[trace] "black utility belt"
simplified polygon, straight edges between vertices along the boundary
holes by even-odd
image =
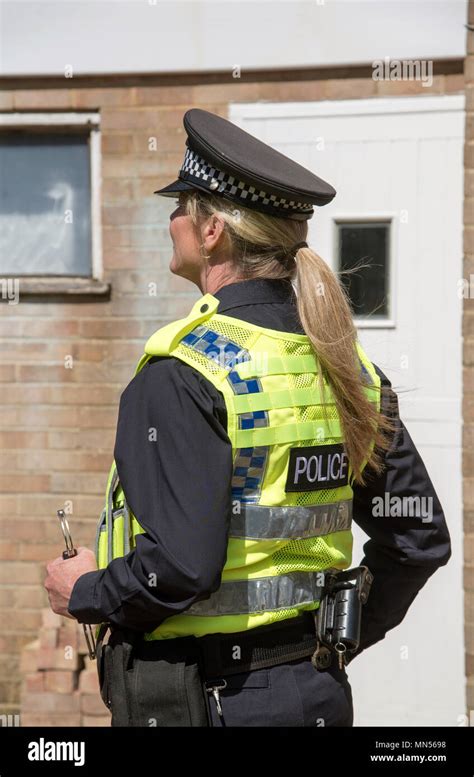
[[[229,675],[261,669],[312,655],[317,647],[313,612],[306,612],[299,616],[266,626],[257,627],[241,632],[211,634],[196,639],[203,669],[206,679],[219,678]]]
[[[340,670],[347,661],[347,654],[355,652],[359,646],[362,608],[368,597],[373,577],[367,567],[357,567],[352,569],[327,574],[319,607],[313,611],[306,611],[294,618],[241,632],[211,634],[196,639],[198,646],[202,667],[206,680],[217,679],[233,674],[265,668],[311,656],[313,664],[318,671],[328,668],[336,656]]]

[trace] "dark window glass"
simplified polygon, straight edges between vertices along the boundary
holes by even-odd
[[[47,134],[24,131],[0,133],[0,275],[58,275],[91,276],[91,197],[89,144],[87,135],[52,132]]]
[[[371,222],[362,223],[337,223],[339,267],[340,271],[351,270],[356,270],[348,274],[341,274],[341,280],[347,291],[352,305],[354,317],[388,318],[389,260],[389,223]]]

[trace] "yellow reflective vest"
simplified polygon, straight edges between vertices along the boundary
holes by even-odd
[[[303,610],[315,610],[319,604],[325,571],[347,569],[352,561],[352,472],[344,450],[341,425],[330,387],[326,386],[323,398],[317,385],[318,362],[307,336],[270,330],[218,313],[219,300],[208,293],[196,302],[188,316],[158,329],[149,339],[136,371],[140,371],[152,356],[173,356],[193,367],[208,379],[224,396],[233,455],[232,512],[226,559],[219,589],[178,615],[169,617],[144,638],[149,640],[241,631],[297,616]],[[135,537],[144,531],[128,506],[114,463],[109,474],[104,508],[97,531],[96,552],[99,569],[135,548]],[[368,397],[380,410],[380,379],[360,345],[356,345]]]

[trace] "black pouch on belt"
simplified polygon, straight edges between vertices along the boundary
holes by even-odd
[[[184,638],[144,642],[142,633],[124,629],[112,628],[108,642],[100,644],[97,655],[99,678],[102,699],[112,714],[112,726],[143,727],[210,727],[210,720],[207,697],[201,675],[199,660],[194,644],[194,638]]]

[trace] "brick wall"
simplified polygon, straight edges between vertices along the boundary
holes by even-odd
[[[0,493],[0,714],[18,712],[20,689],[19,656],[21,647],[37,636],[47,598],[42,588],[45,561],[59,554],[63,547],[54,512],[67,501],[72,503],[71,527],[76,544],[92,545],[107,472],[111,460],[119,397],[150,334],[168,320],[186,314],[199,291],[167,272],[169,258],[168,215],[173,203],[152,195],[153,190],[175,178],[183,157],[185,137],[181,115],[192,106],[227,115],[228,102],[281,101],[360,98],[421,93],[460,93],[464,87],[464,76],[448,63],[439,63],[431,89],[416,82],[374,82],[369,67],[326,72],[306,71],[258,74],[235,80],[229,75],[75,79],[66,85],[49,79],[0,82],[0,111],[63,110],[100,110],[102,133],[102,202],[104,279],[112,284],[112,299],[79,300],[24,297],[18,306],[0,305],[0,335],[2,339],[2,393]],[[157,136],[158,152],[148,151],[149,137]],[[148,283],[157,282],[158,297],[148,296]],[[64,369],[65,356],[73,355],[73,369]],[[466,383],[474,384],[472,367],[466,370]],[[474,272],[472,234],[468,261]],[[474,174],[474,153],[470,156]]]
[[[464,485],[463,494],[464,504],[465,594],[465,630],[467,693],[467,711],[474,710],[474,306],[474,114],[474,31],[467,32],[467,57],[465,63],[466,99],[465,171],[464,250],[464,268],[463,277],[467,280],[472,279],[470,296],[464,299],[463,322],[463,333],[464,337],[463,358],[464,379],[463,384],[463,465]],[[474,28],[474,0],[470,0],[468,13],[469,23]]]

